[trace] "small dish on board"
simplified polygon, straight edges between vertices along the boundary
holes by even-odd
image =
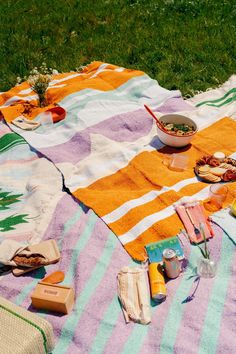
[[[195,172],[196,174],[202,181],[211,183],[228,182],[232,182],[236,181],[236,160],[228,157],[226,157],[220,160],[215,158],[213,155],[206,155],[196,161]]]

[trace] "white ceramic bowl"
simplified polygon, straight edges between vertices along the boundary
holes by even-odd
[[[165,123],[187,124],[193,126],[195,130],[192,134],[184,136],[180,136],[171,134],[165,130],[160,129],[157,125],[157,134],[162,143],[169,146],[174,147],[182,147],[188,145],[191,141],[193,137],[196,133],[198,129],[197,124],[191,119],[185,116],[177,114],[167,114],[160,117],[159,116],[159,120]]]

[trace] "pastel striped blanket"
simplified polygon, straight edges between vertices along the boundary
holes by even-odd
[[[43,268],[24,277],[15,278],[11,274],[0,276],[0,291],[1,295],[17,304],[35,311],[30,305],[30,295],[39,280],[45,276],[45,270],[49,273],[60,268],[67,275],[63,284],[73,286],[76,293],[76,300],[74,308],[70,315],[64,316],[41,312],[42,316],[52,323],[56,339],[56,346],[53,353],[75,354],[80,353],[136,353],[149,354],[160,353],[164,354],[177,353],[185,354],[206,353],[234,353],[236,349],[235,332],[235,263],[235,253],[233,244],[222,230],[215,228],[216,236],[209,244],[212,256],[218,263],[218,271],[215,279],[201,279],[200,283],[194,281],[196,263],[200,253],[196,247],[191,247],[183,240],[185,253],[189,260],[189,267],[182,277],[167,283],[168,298],[165,303],[152,307],[152,323],[146,327],[132,323],[126,326],[117,296],[116,283],[116,275],[123,266],[132,263],[127,254],[109,229],[93,212],[78,204],[71,196],[64,194],[58,201],[53,213],[46,214],[48,218],[44,224],[43,239],[55,238],[60,248],[62,257],[60,263]],[[0,155],[4,162],[14,159],[11,177],[15,176],[14,182],[28,174],[29,181],[36,172],[41,160],[20,137],[14,135],[15,141],[11,149],[7,151],[8,140],[2,141],[2,149],[6,151]],[[226,210],[215,215],[214,220],[222,225],[230,236],[234,237],[235,220]],[[45,196],[52,191],[57,184],[53,171],[53,165],[47,161],[52,168],[49,174],[53,179],[48,182],[48,190]],[[26,188],[22,178],[18,183],[22,190],[14,189],[15,194],[22,192]],[[34,166],[29,164],[23,175],[24,163],[34,157]],[[18,211],[23,208],[28,199],[20,198]],[[17,233],[23,228],[26,224],[17,224]],[[10,133],[5,126],[3,135]],[[58,183],[61,183],[61,175],[57,174]],[[44,175],[41,182],[47,182]],[[7,180],[3,181],[7,186]],[[1,236],[6,234],[1,232]]]
[[[167,354],[176,353],[186,354],[205,353],[213,354],[234,353],[236,349],[235,330],[235,281],[236,263],[234,246],[224,232],[215,226],[216,237],[211,240],[209,245],[212,257],[218,262],[218,269],[216,278],[196,281],[195,270],[197,260],[200,255],[199,249],[188,244],[183,240],[185,253],[189,260],[189,266],[184,274],[180,277],[167,283],[167,299],[164,303],[152,307],[152,322],[147,326],[131,323],[126,326],[117,295],[116,274],[125,265],[130,265],[130,259],[116,238],[103,222],[94,214],[92,210],[86,211],[73,200],[69,195],[65,195],[59,202],[44,236],[44,240],[53,237],[60,246],[62,258],[59,264],[52,265],[45,268],[48,273],[58,269],[64,270],[66,277],[63,284],[73,286],[76,293],[76,302],[73,310],[69,315],[63,316],[43,312],[39,314],[49,321],[53,326],[56,339],[56,345],[53,353],[67,354],[90,353],[104,354],[155,353]],[[0,292],[2,296],[31,311],[35,311],[30,305],[30,295],[37,283],[45,274],[44,268],[23,277],[13,278],[12,274],[0,276]],[[219,214],[218,218],[213,219],[219,223],[224,216],[224,227],[229,235],[234,236],[235,221],[228,212],[224,215]]]
[[[52,83],[48,92],[49,102],[58,102],[67,112],[66,119],[56,124],[45,133],[40,128],[31,132],[21,130],[10,124],[11,128],[25,138],[32,146],[50,159],[63,174],[65,184],[75,197],[94,210],[117,236],[128,252],[134,258],[140,260],[144,258],[144,245],[176,234],[182,226],[172,205],[186,195],[192,195],[204,199],[208,194],[208,186],[198,180],[193,171],[196,159],[205,154],[220,150],[231,156],[236,150],[234,135],[236,124],[232,118],[221,118],[227,116],[232,116],[236,109],[234,88],[236,81],[234,76],[215,93],[216,99],[207,98],[194,105],[183,100],[179,91],[168,91],[142,72],[122,68],[109,64],[94,62],[86,67],[83,72],[59,75]],[[156,135],[155,124],[142,105],[147,104],[153,109],[159,112],[181,111],[196,121],[200,130],[189,149],[182,149],[191,158],[188,170],[183,173],[168,171],[162,163],[164,157],[175,150],[162,145]],[[24,84],[11,90],[2,97],[2,113],[9,124],[15,116],[20,114],[23,105],[18,99],[34,101],[35,97]],[[38,109],[31,111],[31,118],[38,119]],[[230,188],[236,188],[233,183]]]

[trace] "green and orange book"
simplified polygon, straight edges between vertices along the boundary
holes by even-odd
[[[163,256],[163,251],[168,248],[174,249],[176,253],[179,260],[185,259],[184,258],[184,254],[179,240],[177,236],[173,237],[152,243],[151,243],[145,246],[149,258],[149,262],[152,263],[156,262],[157,263],[162,262]]]

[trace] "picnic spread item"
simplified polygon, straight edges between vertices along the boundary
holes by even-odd
[[[74,304],[75,298],[74,290],[71,287],[52,284],[41,281],[37,285],[34,290],[32,294],[31,293],[32,306],[38,309],[51,310],[49,311],[59,312],[64,314],[68,314],[72,309]]]
[[[165,301],[167,295],[167,291],[166,289],[164,275],[161,263],[153,262],[155,263],[150,263],[148,267],[149,280],[150,284],[151,296],[154,301],[159,303]]]
[[[44,266],[51,264],[57,263],[60,258],[60,252],[57,245],[56,240],[50,240],[44,241],[38,244],[28,246],[24,249],[15,255],[12,259],[17,266],[17,267],[13,268],[12,272],[15,276],[19,276],[23,274],[32,270],[32,266],[35,270],[39,267]]]
[[[62,282],[64,280],[65,276],[64,272],[60,271],[55,271],[44,278],[43,277],[42,282],[47,283],[54,284]]]
[[[13,120],[12,123],[13,124],[21,129],[26,130],[33,130],[37,129],[40,125],[41,124],[40,122],[36,122],[28,119],[21,115]]]
[[[185,256],[189,264],[182,276],[167,282],[168,301],[160,306],[152,307],[153,316],[149,328],[132,324],[125,326],[118,301],[114,274],[125,264],[131,262],[110,230],[114,231],[131,256],[143,258],[145,245],[177,234],[183,226],[172,205],[188,194],[202,201],[208,197],[209,185],[200,181],[194,173],[195,161],[205,154],[213,154],[217,151],[224,151],[226,155],[235,158],[236,145],[233,136],[235,125],[233,118],[235,110],[235,92],[236,76],[232,78],[223,86],[187,101],[182,99],[179,91],[169,91],[159,87],[158,83],[141,72],[135,76],[133,71],[103,63],[94,63],[79,73],[58,74],[47,93],[49,100],[69,107],[66,119],[46,128],[44,134],[38,134],[41,128],[34,131],[24,131],[8,123],[22,137],[13,133],[16,148],[6,171],[0,169],[1,176],[12,176],[11,185],[15,187],[23,171],[16,163],[22,154],[24,137],[34,148],[53,162],[62,173],[67,188],[88,206],[92,206],[99,216],[109,225],[110,229],[91,211],[74,202],[70,195],[62,197],[53,213],[36,212],[28,218],[15,218],[15,209],[11,209],[11,222],[26,220],[1,234],[1,242],[5,235],[30,239],[34,233],[24,233],[26,227],[35,232],[38,218],[45,216],[43,226],[37,237],[45,230],[44,239],[55,238],[61,244],[62,260],[60,266],[66,274],[66,278],[76,291],[76,300],[74,309],[67,318],[47,313],[45,317],[52,322],[57,339],[55,353],[66,352],[76,354],[80,351],[120,352],[182,352],[233,352],[235,347],[234,324],[231,311],[234,305],[234,245],[223,230],[216,228],[216,236],[209,241],[211,256],[218,261],[217,276],[214,281],[195,281],[193,274],[201,251],[183,239]],[[182,172],[168,170],[162,163],[164,156],[179,152],[163,145],[157,137],[157,128],[150,118],[144,115],[143,103],[148,104],[154,112],[166,114],[178,111],[196,121],[199,128],[190,145],[178,151],[189,156],[189,167]],[[13,275],[4,275],[0,282],[1,292],[15,302],[25,307],[30,305],[29,295],[38,280],[30,276],[11,279]],[[34,97],[24,92],[30,88],[25,83],[0,96],[1,112],[8,121],[18,116],[24,105],[18,101],[17,95],[33,103]],[[228,214],[220,215],[218,222],[224,221],[231,216],[229,235],[234,236],[233,225],[234,218],[227,210]],[[28,115],[36,120],[41,110],[33,108]],[[46,183],[50,186],[47,192],[54,196],[55,180]],[[25,205],[29,196],[24,195],[17,204]],[[30,190],[40,190],[38,183],[30,183]],[[51,174],[41,168],[43,181]],[[231,204],[229,192],[224,207]],[[235,189],[235,183],[229,183],[229,191]],[[40,268],[35,275],[43,276]],[[9,227],[9,223],[4,223],[4,231]],[[63,88],[58,85],[58,80],[62,80]],[[114,185],[109,177],[114,175]],[[222,136],[227,136],[227,141],[223,141]],[[89,332],[80,330],[89,327]]]
[[[192,120],[189,117],[178,114],[165,114],[160,117],[161,124],[157,125],[157,134],[162,143],[172,147],[180,148],[190,144],[194,136],[197,132],[198,128],[197,124]]]
[[[54,337],[52,325],[48,321],[29,311],[28,311],[21,307],[16,305],[0,296],[0,319],[1,317],[0,326],[0,352],[6,354],[15,353],[13,354],[32,353],[43,354],[51,353],[54,347]]]
[[[64,119],[65,119],[66,116],[66,112],[64,108],[63,110],[63,108],[59,106],[55,106],[55,107],[50,108],[44,112],[52,113],[51,114],[53,123],[57,123]]]
[[[181,271],[181,265],[176,253],[174,249],[168,248],[166,248],[163,253],[163,264],[165,272],[168,278],[173,279],[177,278],[179,275]]]
[[[130,320],[143,324],[147,324],[151,322],[150,303],[150,299],[147,286],[146,274],[146,270],[140,267],[123,267],[119,272],[117,276],[118,288],[118,294],[122,307],[126,323],[130,322]]]
[[[181,245],[177,236],[173,236],[166,239],[151,243],[145,246],[149,260],[150,263],[161,263],[163,259],[163,253],[165,249],[169,248],[174,249],[179,260],[183,260],[184,258],[184,254]]]
[[[212,184],[210,187],[209,192],[209,196],[207,200],[203,203],[205,209],[211,211],[217,211],[221,209],[222,208],[227,197],[228,191],[228,189],[226,185],[223,185],[219,183],[220,184]]]
[[[180,172],[186,170],[188,166],[188,156],[183,154],[174,154],[176,153],[169,155],[165,156],[163,160],[163,164],[169,168],[171,170]]]
[[[228,157],[224,157],[224,153],[218,152],[212,155],[205,155],[199,159],[196,163],[195,170],[196,174],[204,181],[212,183],[217,183],[222,181],[225,182],[229,182],[236,181],[236,160]]]
[[[190,202],[176,203],[175,208],[178,214],[184,225],[187,232],[189,238],[192,243],[200,243],[204,241],[204,236],[200,230],[200,224],[202,225],[205,235],[206,239],[212,238],[214,235],[213,231],[205,213],[202,203],[198,201],[194,201]]]

